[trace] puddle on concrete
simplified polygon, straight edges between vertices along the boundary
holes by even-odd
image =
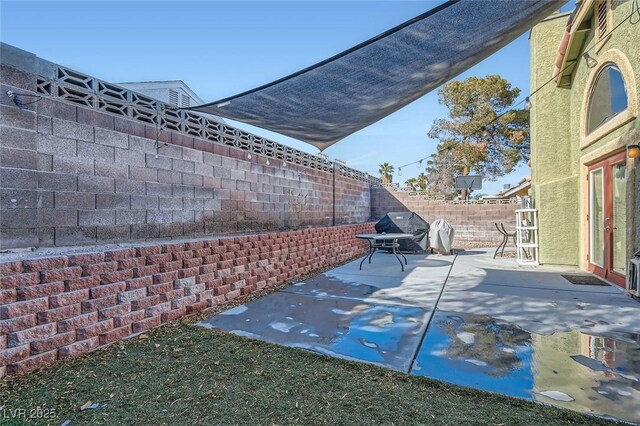
[[[389,304],[380,305],[358,300],[312,296],[283,292],[279,292],[256,300],[240,309],[235,308],[231,315],[223,313],[198,324],[202,326],[220,329],[244,336],[264,340],[283,345],[304,348],[312,351],[342,358],[369,362],[396,370],[407,371],[413,354],[423,333],[425,321],[429,311],[423,308],[412,306]]]
[[[528,332],[512,324],[487,316],[436,311],[411,373],[457,384],[539,401],[579,411],[608,416],[631,422],[640,422],[640,334],[621,333],[605,337],[586,334],[575,330],[545,335]]]

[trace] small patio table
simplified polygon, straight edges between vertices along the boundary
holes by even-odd
[[[393,233],[383,233],[379,234],[362,234],[356,235],[356,238],[367,240],[369,244],[369,252],[365,256],[360,263],[360,270],[362,269],[362,265],[368,257],[368,263],[371,264],[371,259],[377,248],[378,249],[391,249],[393,253],[400,263],[401,264],[402,272],[404,272],[404,267],[407,263],[406,257],[401,253],[396,250],[399,246],[398,240],[405,239],[409,239],[415,236],[411,234]],[[398,256],[399,253],[404,260],[404,265]]]

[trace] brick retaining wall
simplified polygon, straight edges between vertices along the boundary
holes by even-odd
[[[239,296],[289,281],[340,263],[366,252],[366,242],[355,239],[353,235],[374,231],[372,223],[293,231],[142,245],[136,247],[42,258],[26,258],[22,260],[0,263],[0,376],[20,374],[56,361],[90,351],[177,318],[228,302]]]
[[[409,191],[395,191],[391,188],[383,187],[371,187],[372,220],[378,220],[388,212],[401,211],[414,211],[430,223],[437,219],[446,219],[455,229],[454,247],[476,246],[496,246],[502,241],[502,237],[495,227],[494,223],[504,223],[507,230],[513,232],[515,225],[515,209],[520,208],[520,204],[453,204],[446,202],[434,200],[425,200],[423,196],[409,195]]]

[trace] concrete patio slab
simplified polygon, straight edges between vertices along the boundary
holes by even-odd
[[[282,290],[213,317],[198,324],[203,326],[220,329],[241,335],[293,347],[298,347],[346,359],[370,362],[391,369],[408,372],[445,281],[453,263],[453,256],[448,260],[432,260],[423,255],[408,257],[408,264],[402,273],[396,257],[380,252],[373,257],[372,264],[365,264],[360,272],[358,260]]]
[[[204,321],[200,325],[225,330],[238,335],[255,338],[287,346],[302,348],[339,358],[368,362],[395,370],[407,372],[423,332],[431,310],[413,306],[386,304],[382,305],[368,303],[355,299],[333,298],[278,292]]]
[[[449,277],[438,309],[445,311],[481,314],[511,322],[528,331],[545,334],[576,329],[586,332],[600,334],[619,331],[640,333],[640,303],[625,295],[622,289],[614,286],[585,286],[572,284],[561,276],[568,273],[585,273],[576,269],[550,266],[520,266],[512,259],[492,259],[492,252],[485,250],[476,250],[474,256],[464,255],[458,256]]]
[[[203,321],[200,325],[224,330],[241,335],[348,359],[367,362],[409,373],[633,422],[640,421],[640,316],[640,304],[613,286],[582,286],[569,283],[561,274],[585,272],[563,267],[521,266],[509,258],[492,259],[493,251],[477,249],[457,256],[423,255],[407,256],[408,264],[403,273],[394,255],[375,253],[371,265],[365,261],[360,271],[358,260]]]

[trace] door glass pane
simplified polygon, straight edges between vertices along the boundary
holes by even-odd
[[[613,255],[612,263],[612,267],[614,271],[625,276],[626,264],[626,185],[627,181],[626,176],[626,165],[624,164],[613,165],[612,169],[613,195],[612,193],[613,203],[613,210],[612,214],[613,218],[613,227],[612,251]]]
[[[603,207],[604,203],[603,196],[603,169],[598,169],[590,172],[590,259],[591,263],[602,267],[604,262]]]

